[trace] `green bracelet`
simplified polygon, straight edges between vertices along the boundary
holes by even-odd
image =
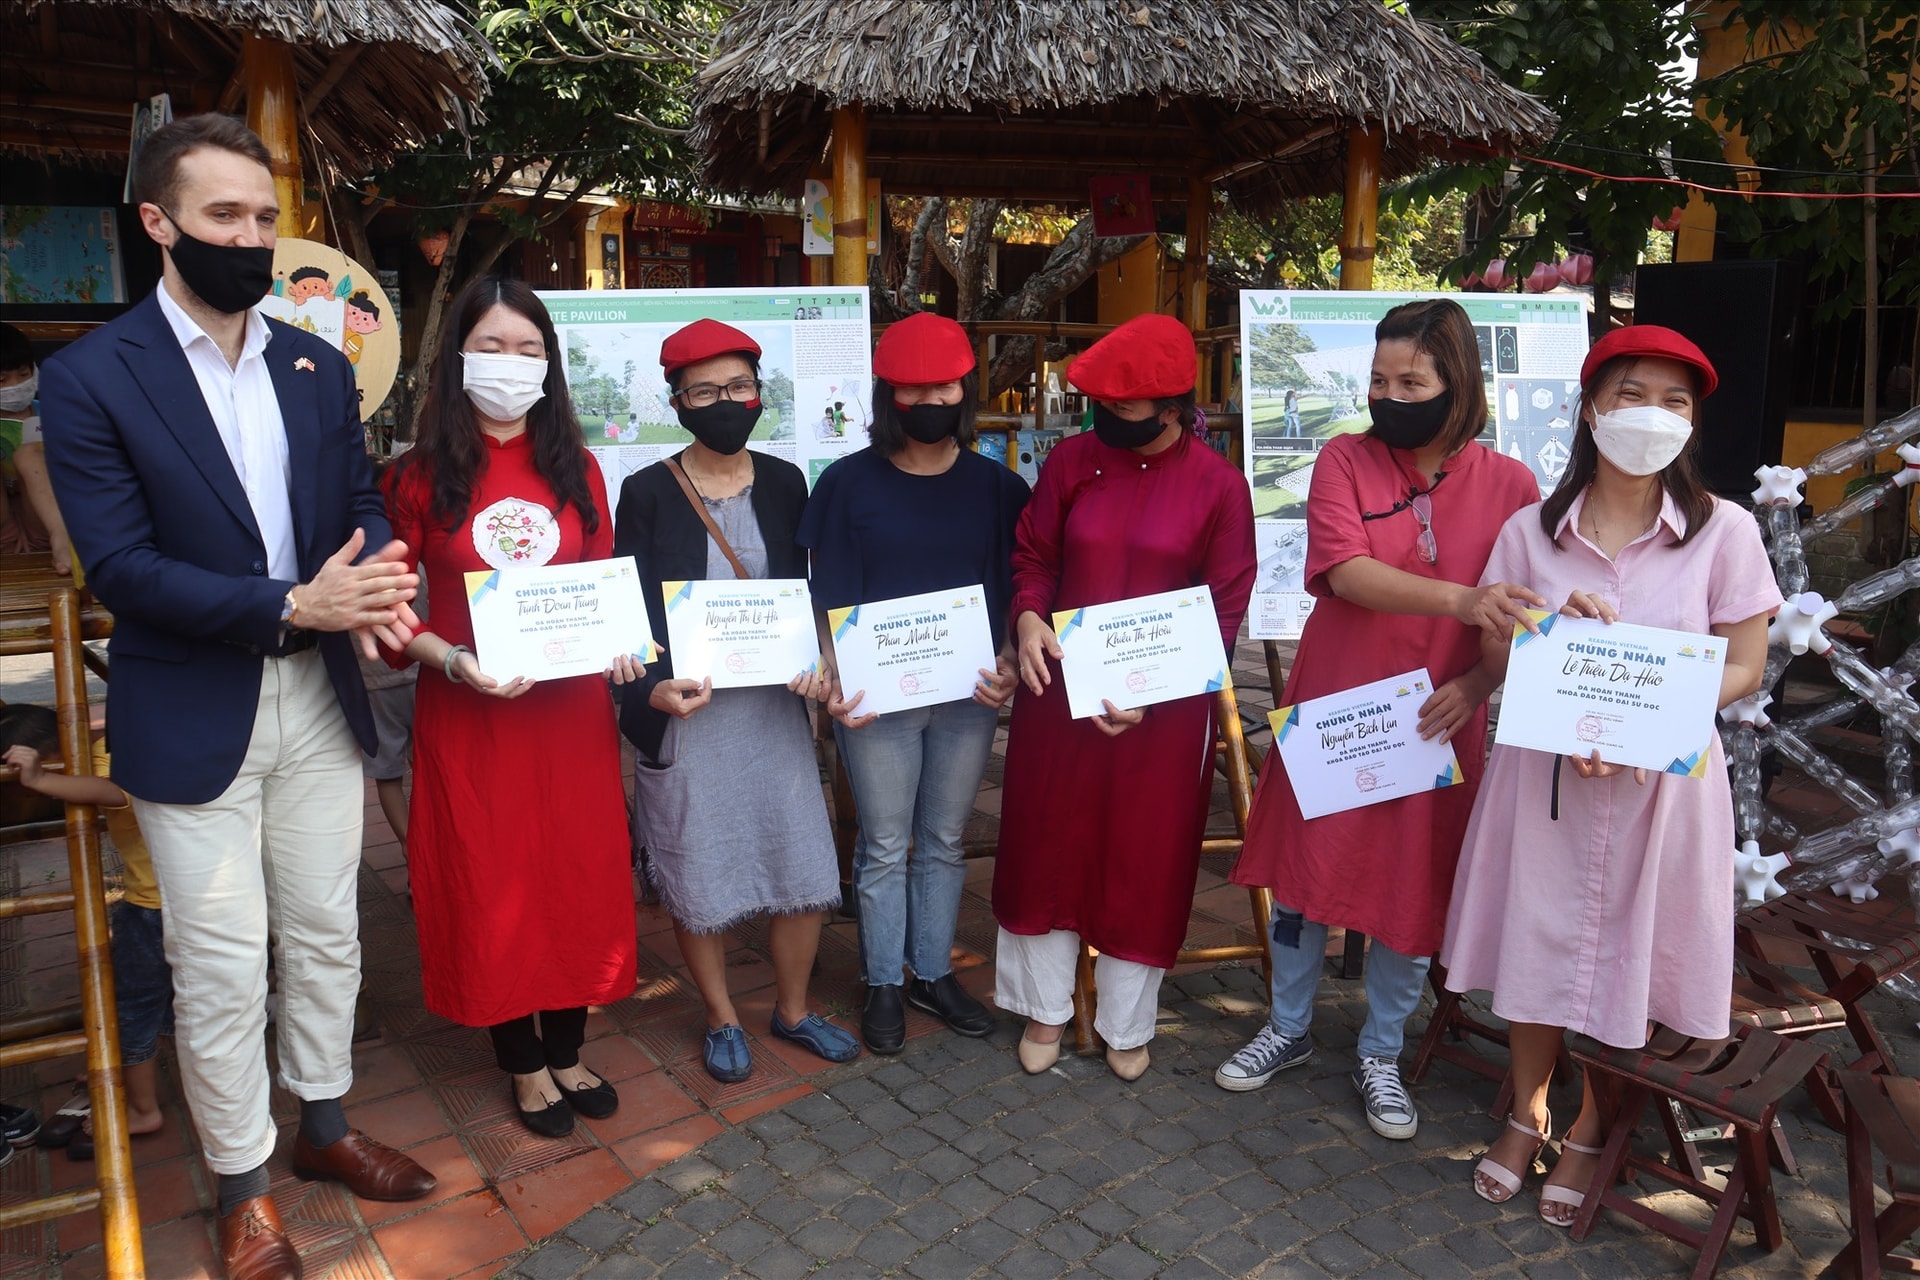
[[[454,680],[452,673],[452,664],[459,654],[471,654],[472,650],[464,645],[454,645],[448,651],[443,661],[443,675],[450,681]]]

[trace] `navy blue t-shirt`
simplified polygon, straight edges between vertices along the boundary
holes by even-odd
[[[905,473],[871,446],[832,463],[819,477],[805,508],[796,541],[813,552],[811,587],[816,603],[829,609],[978,584],[984,587],[996,645],[1006,642],[1016,523],[1031,493],[1028,485],[1014,470],[964,448],[948,470],[935,476]]]

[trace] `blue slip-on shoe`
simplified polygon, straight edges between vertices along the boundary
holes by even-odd
[[[751,1059],[742,1028],[734,1024],[707,1031],[704,1040],[703,1061],[705,1069],[713,1078],[724,1083],[735,1083],[747,1080],[751,1073]]]
[[[776,1009],[771,1018],[771,1031],[774,1036],[798,1043],[825,1060],[838,1063],[851,1061],[860,1055],[860,1045],[852,1034],[811,1012],[796,1026],[785,1025]]]

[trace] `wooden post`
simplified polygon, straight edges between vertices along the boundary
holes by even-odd
[[[247,89],[246,124],[263,139],[269,153],[279,211],[277,234],[288,238],[302,235],[303,190],[299,138],[299,108],[291,45],[251,35],[242,38],[242,77]]]
[[[1356,128],[1348,132],[1342,231],[1339,248],[1341,263],[1339,284],[1342,290],[1370,290],[1373,286],[1373,265],[1376,252],[1377,209],[1382,155],[1382,133]]]
[[[1207,268],[1209,252],[1211,189],[1205,177],[1197,171],[1189,180],[1186,214],[1186,249],[1182,275],[1185,311],[1191,331],[1198,337],[1207,327]],[[1210,349],[1200,351],[1196,382],[1196,400],[1200,403],[1212,403],[1212,354]]]
[[[832,191],[834,215],[833,283],[838,286],[861,285],[868,281],[867,259],[866,182],[867,119],[864,107],[857,104],[835,110],[832,140]]]

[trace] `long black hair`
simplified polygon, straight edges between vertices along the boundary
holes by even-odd
[[[579,510],[586,532],[596,532],[600,520],[586,476],[591,463],[570,399],[563,368],[565,354],[548,311],[528,285],[505,277],[489,276],[473,281],[458,295],[451,306],[420,416],[417,442],[398,462],[396,479],[424,467],[431,496],[428,518],[450,529],[469,516],[473,493],[488,456],[475,410],[464,390],[462,348],[470,333],[491,309],[502,305],[530,321],[539,329],[549,359],[543,398],[530,409],[526,419],[537,471],[555,492],[557,513],[571,503]]]
[[[1592,482],[1597,471],[1599,455],[1588,408],[1604,392],[1612,390],[1625,380],[1644,356],[1625,353],[1605,362],[1596,370],[1590,384],[1582,387],[1574,404],[1575,434],[1567,467],[1553,492],[1541,503],[1540,518],[1543,529],[1558,551],[1557,532],[1577,496]],[[1696,461],[1699,440],[1698,419],[1703,379],[1699,370],[1686,364],[1694,396],[1692,415],[1696,429],[1679,455],[1658,474],[1665,492],[1672,497],[1683,518],[1683,532],[1670,546],[1684,546],[1710,520],[1716,501],[1700,477]]]
[[[891,457],[906,448],[909,439],[900,420],[900,411],[894,406],[894,385],[883,378],[875,376],[872,397],[872,419],[869,429],[870,443],[881,455]],[[978,395],[978,370],[970,370],[956,380],[961,387],[960,416],[954,437],[962,449],[971,448],[976,438],[976,423]]]

